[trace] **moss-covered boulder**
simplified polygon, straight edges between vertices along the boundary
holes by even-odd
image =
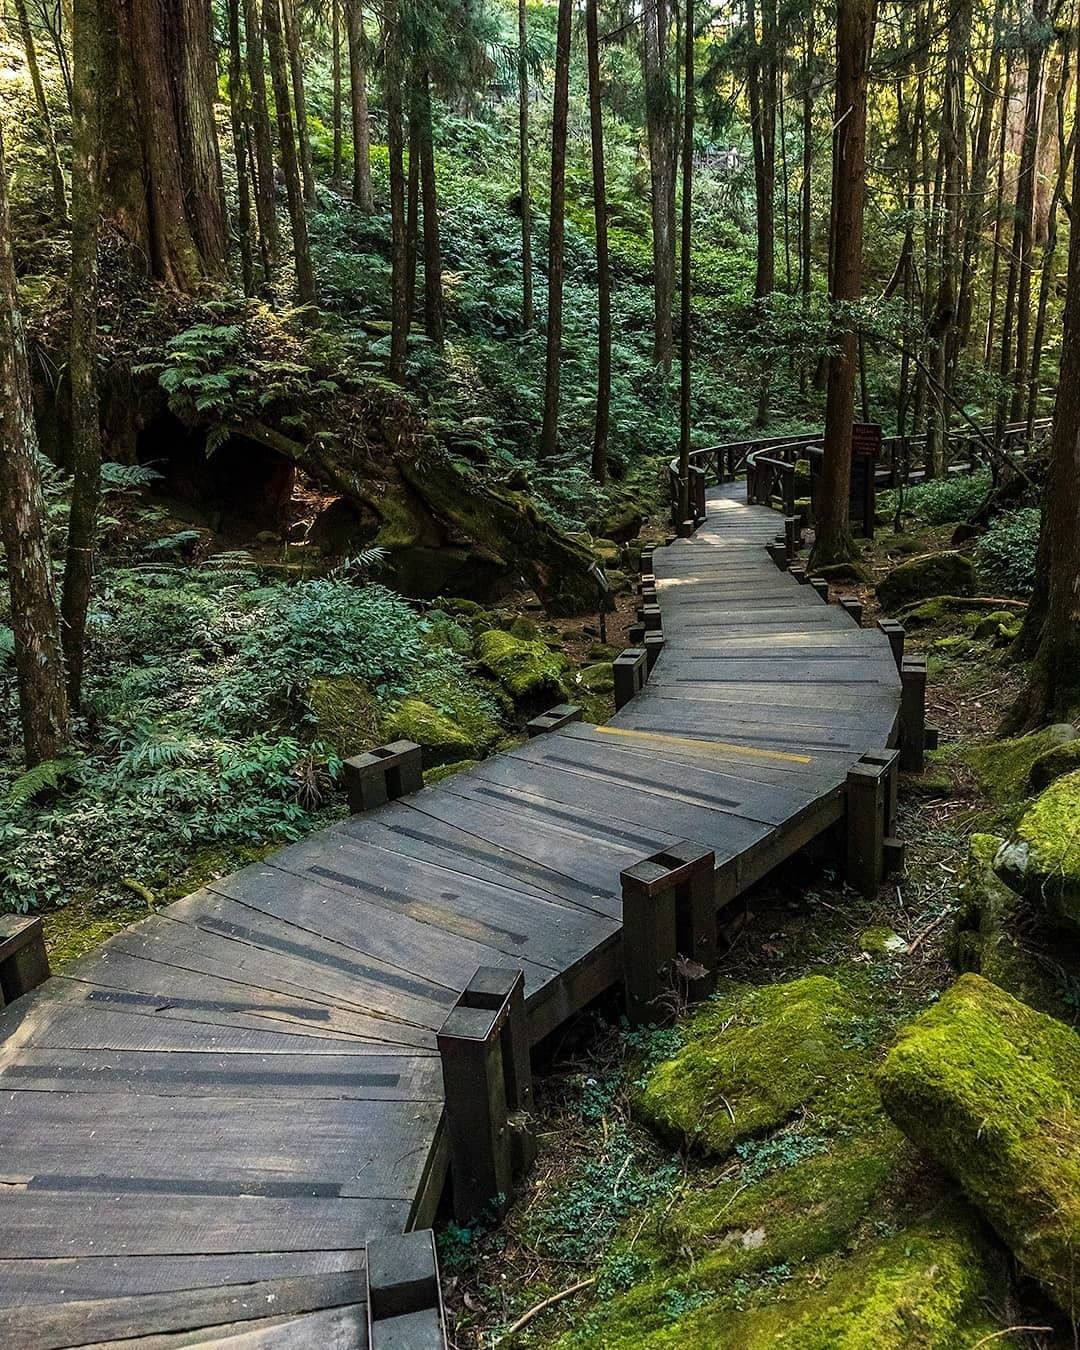
[[[1030,794],[1040,793],[1054,781],[1063,775],[1080,769],[1080,738],[1072,738],[1049,749],[1038,757],[1032,764],[1027,778],[1027,789]]]
[[[976,638],[990,641],[996,646],[1006,646],[1018,635],[1022,620],[1014,610],[993,610],[981,617],[972,632]]]
[[[347,758],[378,745],[381,739],[380,724],[380,708],[376,697],[365,682],[353,676],[326,676],[312,679],[307,691],[307,701],[314,719],[314,737],[331,748],[342,758]]]
[[[416,697],[410,697],[401,701],[386,720],[385,735],[387,740],[405,739],[419,744],[423,749],[425,767],[474,757],[485,748],[477,746],[471,736],[448,715],[424,700]]]
[[[969,1198],[1011,1248],[1019,1261],[1068,1310],[1073,1304],[1080,1268],[1080,1037],[1058,1021],[1034,1011],[982,977],[965,974],[935,1005],[906,1026],[877,1075],[885,1110],[908,1136],[954,1175]]]
[[[1049,917],[1076,932],[1080,932],[1080,769],[1058,778],[1045,789],[1022,816],[1012,837],[999,851],[995,860],[995,870],[1004,881],[1042,906]]]
[[[976,590],[976,572],[971,559],[957,552],[944,552],[911,559],[894,568],[878,585],[877,594],[882,607],[891,611],[911,602],[934,596],[947,595],[960,596],[974,594]]]
[[[518,638],[507,632],[493,629],[479,635],[476,644],[476,656],[479,663],[517,703],[527,708],[549,701],[558,702],[563,693],[562,680],[567,667],[566,657],[551,651],[544,642]]]
[[[584,667],[579,673],[574,683],[579,683],[591,693],[601,693],[610,692],[614,687],[613,664],[609,661],[603,661]]]
[[[1017,802],[1025,796],[1030,775],[1035,762],[1055,748],[1077,739],[1077,729],[1069,723],[1061,723],[1021,736],[968,747],[961,756],[974,773],[981,790],[995,803]]]
[[[834,1086],[856,1071],[864,1058],[849,1034],[859,1012],[848,994],[833,980],[823,976],[811,976],[788,983],[755,987],[736,987],[697,1010],[686,1022],[684,1043],[676,1055],[650,1069],[635,1096],[635,1109],[640,1118],[666,1138],[709,1154],[726,1155],[737,1142],[780,1125],[826,1087]]]

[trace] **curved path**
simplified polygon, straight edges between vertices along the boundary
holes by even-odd
[[[364,1239],[429,1223],[445,1176],[441,1074],[434,1033],[479,964],[521,965],[534,1042],[620,977],[620,871],[681,839],[716,851],[719,902],[725,902],[842,815],[845,776],[854,760],[892,740],[900,689],[888,642],[774,567],[763,549],[779,519],[731,486],[711,494],[708,519],[695,537],[654,553],[667,644],[644,691],[602,728],[573,723],[412,796],[327,829],[150,917],[0,1013],[0,1346],[33,1350],[112,1342],[147,1348],[223,1341],[231,1347],[362,1345]]]

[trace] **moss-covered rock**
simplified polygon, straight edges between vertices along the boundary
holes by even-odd
[[[864,1061],[848,1035],[859,1014],[851,998],[834,980],[819,975],[784,984],[735,988],[696,1011],[686,1022],[685,1043],[675,1056],[655,1066],[645,1077],[634,1101],[637,1114],[664,1137],[713,1155],[724,1155],[738,1142],[780,1125],[827,1086],[835,1086]]]
[[[1032,764],[1027,778],[1027,789],[1030,794],[1040,793],[1054,781],[1065,774],[1080,769],[1080,738],[1072,738],[1049,749],[1038,757]]]
[[[1043,905],[1048,916],[1080,933],[1080,769],[1058,778],[1045,789],[1020,819],[1013,836],[1000,850],[995,861],[995,870],[1009,885]]]
[[[1011,642],[1018,634],[1022,622],[1014,610],[994,610],[984,615],[973,628],[973,635],[978,639],[991,641],[995,646],[1004,646]]]
[[[347,758],[380,744],[380,709],[376,697],[363,680],[349,676],[328,676],[315,678],[308,687],[307,700],[314,717],[314,737],[330,747],[342,758]]]
[[[421,698],[411,697],[403,700],[386,720],[385,733],[387,740],[405,739],[415,742],[423,748],[425,765],[435,765],[476,756],[478,749],[470,735],[446,714]]]
[[[613,690],[614,686],[613,666],[610,661],[594,663],[584,668],[578,673],[577,680],[591,693],[604,693]]]
[[[551,650],[542,642],[518,638],[509,633],[498,630],[490,630],[477,637],[476,655],[479,662],[517,703],[530,707],[546,701],[558,701],[563,692],[562,680],[568,664],[565,657]]]
[[[980,789],[995,803],[1016,802],[1024,797],[1031,771],[1036,761],[1052,749],[1077,739],[1076,727],[1063,722],[1023,736],[968,747],[961,756],[974,773]]]
[[[593,540],[592,549],[593,553],[600,565],[607,569],[620,567],[622,560],[622,551],[619,545],[611,539],[605,538],[598,538]]]
[[[540,636],[540,630],[534,621],[523,615],[519,615],[514,618],[509,627],[508,631],[515,637],[529,641],[537,640]]]
[[[859,943],[860,948],[865,954],[881,957],[893,957],[904,954],[908,949],[908,945],[903,938],[891,928],[879,926],[866,929],[860,934]]]
[[[1075,1299],[1080,1253],[1080,1038],[1060,1022],[1034,1011],[980,976],[966,974],[931,1008],[905,1027],[878,1074],[883,1103],[896,1124],[956,1177],[970,1199],[1011,1248],[1019,1261],[1068,1310]]]
[[[971,559],[957,552],[944,552],[911,559],[894,568],[877,586],[878,599],[884,608],[892,610],[914,601],[934,596],[975,594],[976,588],[976,572]]]

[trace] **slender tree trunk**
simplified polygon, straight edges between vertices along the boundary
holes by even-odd
[[[245,296],[255,295],[253,262],[251,240],[251,201],[248,175],[246,134],[244,114],[240,36],[239,0],[228,0],[228,82],[232,139],[237,179],[238,213],[238,229],[242,282]]]
[[[243,0],[245,39],[248,79],[251,92],[252,134],[256,172],[254,178],[256,213],[264,258],[268,259],[270,268],[276,267],[281,256],[277,225],[272,134],[267,93],[262,26],[257,0]]]
[[[51,180],[55,213],[60,221],[66,221],[68,217],[65,182],[56,143],[52,120],[37,59],[36,49],[25,0],[15,0],[15,9],[29,74],[44,140],[44,147]]]
[[[418,85],[418,78],[414,69],[407,125],[406,215],[406,307],[411,327],[415,314],[415,301],[416,281],[419,253],[420,207],[420,117]]]
[[[598,370],[596,412],[594,422],[591,470],[593,480],[602,483],[606,480],[610,413],[611,373],[611,309],[603,123],[600,93],[599,46],[597,0],[586,0],[586,30],[591,147],[596,247],[598,317]]]
[[[573,0],[559,0],[553,99],[550,207],[549,216],[548,301],[543,422],[538,455],[542,460],[554,458],[558,448],[564,260],[565,192],[570,51]]]
[[[522,232],[522,323],[525,330],[532,329],[534,318],[531,223],[531,192],[529,176],[529,86],[527,58],[527,0],[518,0],[517,10],[518,26],[518,88],[519,174]]]
[[[837,52],[830,231],[832,238],[831,300],[833,305],[848,307],[860,298],[866,165],[866,95],[877,0],[837,0]],[[833,338],[837,349],[829,363],[822,471],[817,504],[813,564],[824,565],[849,559],[855,551],[849,528],[849,501],[857,345],[857,334],[850,318],[841,318]]]
[[[972,156],[969,201],[965,215],[963,250],[958,303],[957,336],[958,353],[966,350],[970,343],[975,297],[975,279],[979,269],[982,229],[989,178],[990,150],[995,108],[999,99],[1002,61],[1001,26],[1004,0],[996,0],[990,32],[992,46],[987,71],[979,90],[979,113]]]
[[[299,27],[292,0],[280,0],[285,42],[289,65],[304,199],[308,206],[315,206],[316,194],[309,129],[307,122],[305,89]]]
[[[808,323],[811,304],[812,286],[812,194],[814,93],[813,86],[815,35],[815,6],[812,2],[807,10],[805,52],[805,67],[802,106],[802,173],[800,223],[800,287],[804,311]],[[800,372],[800,392],[805,395],[807,380],[805,365]]]
[[[98,94],[102,77],[95,0],[75,0],[73,18],[72,199],[71,316],[69,354],[72,440],[69,467],[73,475],[61,606],[62,624],[61,635],[66,665],[69,705],[76,710],[80,707],[87,615],[92,587],[97,523],[100,500],[100,426],[95,373],[97,338],[99,171],[100,124]]]
[[[409,322],[406,289],[407,276],[403,124],[402,95],[404,76],[400,0],[385,0],[383,12],[385,91],[389,161],[389,176],[391,219],[391,347],[389,369],[390,378],[398,383],[404,383]]]
[[[680,297],[680,423],[679,460],[679,523],[691,517],[689,489],[691,434],[691,292],[693,161],[696,89],[694,63],[694,0],[685,0],[684,31],[684,110],[682,150],[681,278]]]
[[[442,350],[444,341],[444,319],[442,289],[442,267],[433,136],[432,105],[429,74],[426,68],[421,74],[420,97],[420,171],[424,232],[424,296],[425,332],[437,350]]]
[[[1031,303],[1032,254],[1036,176],[1040,120],[1040,88],[1045,50],[1042,29],[1047,17],[1047,0],[1036,0],[1032,10],[1033,26],[1036,30],[1027,47],[1027,93],[1016,205],[1016,222],[1013,247],[1017,265],[1016,350],[1008,373],[1013,389],[1009,413],[1010,421],[1017,421],[1022,415]]]
[[[335,190],[340,191],[342,181],[343,159],[342,126],[341,41],[341,0],[331,0],[332,91],[332,126],[333,138],[332,161],[332,182]]]
[[[1038,644],[1028,685],[1006,719],[1006,730],[1012,732],[1054,721],[1072,720],[1080,710],[1080,228],[1070,231],[1067,296],[1063,318],[1063,338],[1050,467],[1044,499],[1040,551],[1042,585],[1028,611],[1020,641],[1038,634]],[[1074,157],[1072,201],[1080,203],[1080,156]],[[1080,117],[1080,81],[1076,116]]]
[[[278,127],[278,145],[285,180],[289,212],[293,235],[293,247],[298,297],[303,305],[311,307],[309,318],[314,319],[317,300],[310,254],[301,178],[289,100],[287,61],[284,47],[279,0],[264,0],[264,21]]]
[[[672,316],[675,284],[674,167],[675,114],[672,96],[669,50],[669,16],[667,0],[645,0],[643,16],[643,47],[647,137],[649,146],[654,277],[654,360],[665,374],[670,373],[673,357]]]
[[[48,544],[48,528],[37,460],[37,442],[22,320],[18,307],[3,147],[3,132],[0,126],[0,422],[4,437],[4,453],[0,455],[0,534],[5,548],[20,708],[27,765],[54,758],[67,740],[69,728],[58,617]]]
[[[1002,105],[996,160],[996,186],[989,291],[989,300],[984,349],[984,368],[989,371],[992,367],[996,333],[1000,269],[1003,246],[1005,170],[1008,129],[1009,92],[1012,86],[1012,53],[1010,49],[1005,58]]]
[[[371,212],[374,206],[370,162],[370,135],[366,81],[366,65],[364,49],[364,18],[360,0],[345,0],[348,29],[351,113],[353,144],[353,201],[362,211]]]

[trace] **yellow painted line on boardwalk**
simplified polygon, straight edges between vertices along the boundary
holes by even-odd
[[[676,747],[710,750],[754,758],[808,764],[812,762],[811,756],[788,752],[748,747],[723,742],[703,740],[608,726],[598,726],[593,729],[598,733],[611,736],[619,736],[646,742],[656,742]]]

